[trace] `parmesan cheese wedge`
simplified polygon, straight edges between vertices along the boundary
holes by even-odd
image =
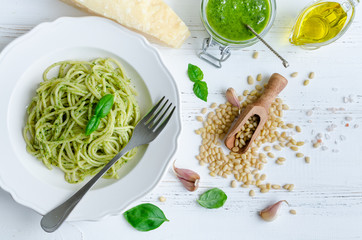
[[[160,42],[175,48],[179,48],[190,35],[190,32],[185,24],[168,5],[161,0],[61,0],[67,3],[92,13],[103,16],[116,21],[121,24],[146,36],[150,40]]]

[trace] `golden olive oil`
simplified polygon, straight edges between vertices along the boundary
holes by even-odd
[[[302,45],[314,43],[322,43],[327,41],[335,37],[343,28],[346,22],[347,16],[346,12],[339,3],[335,2],[320,2],[310,6],[301,13],[296,22],[293,28],[291,36],[289,40],[291,44],[298,45]]]

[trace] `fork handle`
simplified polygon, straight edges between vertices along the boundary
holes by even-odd
[[[83,197],[90,189],[112,166],[117,160],[125,154],[132,149],[138,145],[133,144],[132,137],[129,142],[112,160],[107,163],[105,167],[100,170],[99,172],[71,197],[63,203],[54,209],[43,216],[41,220],[41,226],[45,232],[53,232],[60,227],[60,226],[66,219],[75,207]]]

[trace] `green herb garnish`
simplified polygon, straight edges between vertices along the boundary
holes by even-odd
[[[100,123],[100,118],[98,118],[95,114],[89,121],[86,127],[86,131],[85,133],[87,136],[91,134],[93,131],[97,130]]]
[[[198,67],[194,65],[190,64],[188,64],[188,69],[187,71],[189,78],[192,82],[194,82],[193,90],[196,96],[202,100],[206,102],[207,102],[208,90],[207,83],[204,81],[202,81],[204,76],[204,75],[201,69]]]
[[[203,207],[211,209],[215,208],[219,208],[222,207],[227,199],[227,195],[221,190],[217,188],[212,188],[214,189],[211,189],[202,194],[197,202]]]
[[[188,64],[188,75],[191,81],[195,82],[203,80],[204,75],[201,69],[198,67],[194,65],[190,64]]]
[[[207,102],[208,90],[208,88],[206,82],[202,81],[199,81],[194,83],[193,90],[196,96],[206,102]]]
[[[148,231],[153,230],[159,227],[163,222],[168,221],[169,221],[165,216],[162,210],[156,206],[152,204],[148,203],[144,203],[146,204],[141,204],[137,206],[130,209],[123,214],[126,220],[136,229],[140,231]]]
[[[95,108],[95,112],[91,119],[89,121],[86,127],[85,133],[87,136],[89,135],[96,130],[97,130],[100,123],[100,119],[108,115],[108,114],[112,108],[114,101],[114,97],[112,94],[108,94],[104,96],[103,96],[97,104]]]
[[[100,100],[96,106],[95,110],[94,115],[100,118],[102,118],[106,116],[110,111],[113,105],[114,101],[114,97],[112,94],[108,94],[104,96],[103,96]]]

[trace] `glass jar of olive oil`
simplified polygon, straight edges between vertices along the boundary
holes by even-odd
[[[353,20],[355,12],[355,8],[359,2],[359,0],[318,0],[304,8],[298,17],[293,27],[289,40],[291,44],[300,46],[306,49],[315,49],[333,42],[339,38],[347,31]]]

